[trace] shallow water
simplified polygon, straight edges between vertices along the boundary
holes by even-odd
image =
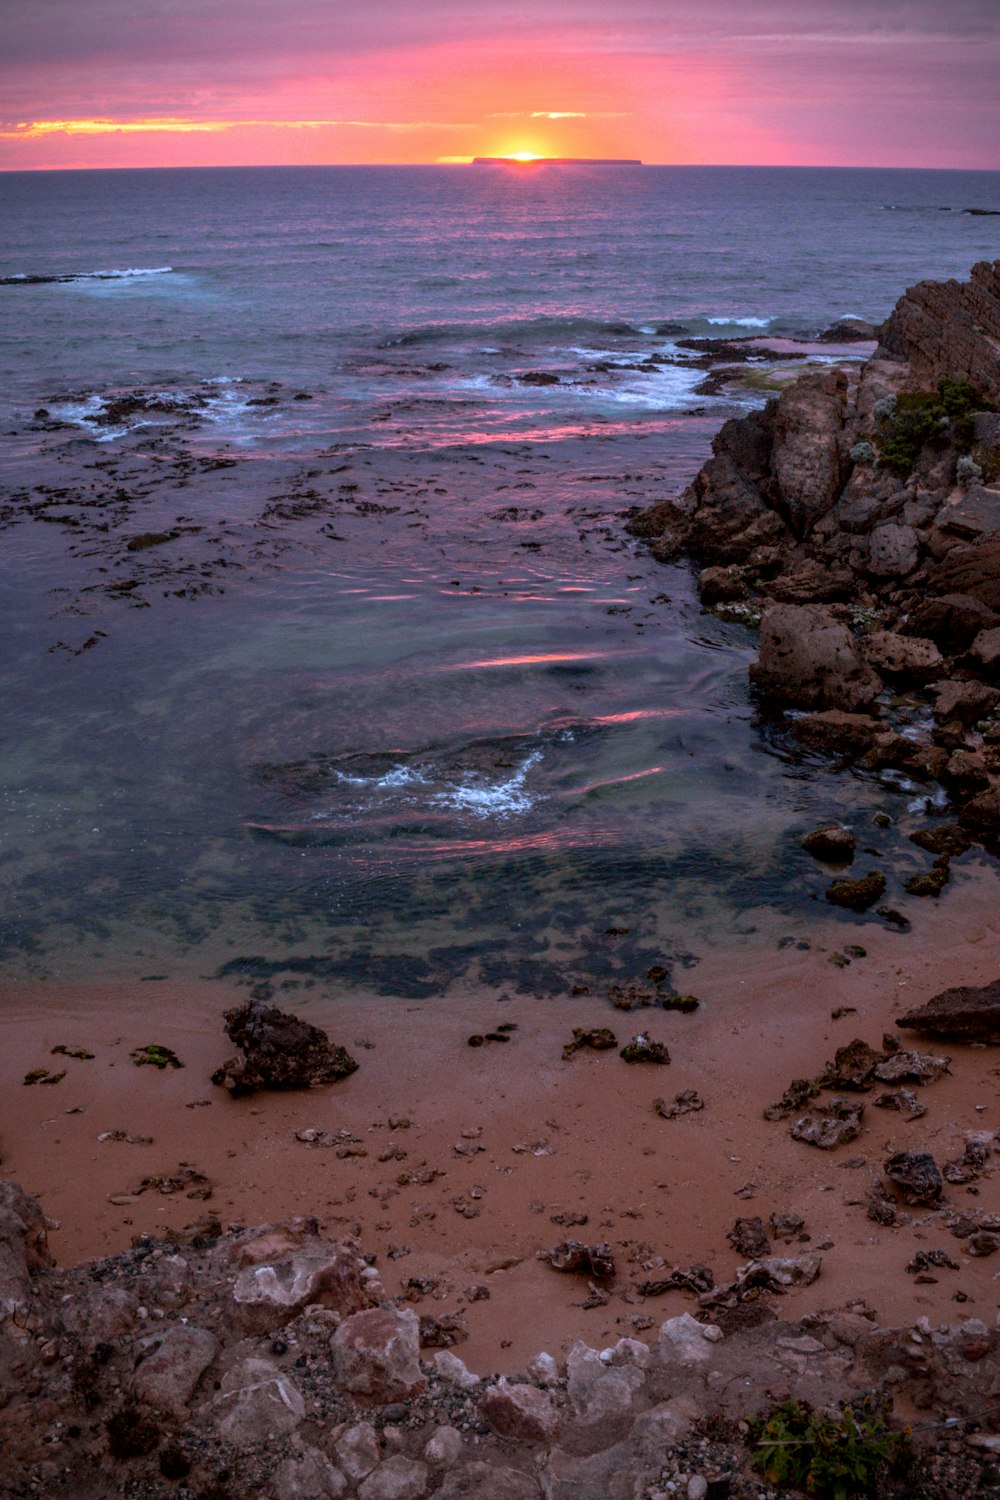
[[[0,287],[6,439],[0,500],[2,949],[9,971],[61,978],[228,971],[419,996],[470,983],[544,993],[638,977],[656,963],[679,972],[705,946],[754,929],[764,940],[802,936],[828,877],[798,847],[805,829],[845,808],[867,838],[876,808],[900,820],[876,845],[901,871],[917,859],[904,834],[925,813],[919,788],[889,788],[792,754],[779,729],[758,722],[745,680],[753,636],[701,612],[687,567],[660,567],[623,533],[628,510],[680,489],[697,469],[721,420],[761,398],[745,390],[699,395],[704,368],[655,322],[672,319],[690,331],[812,333],[845,312],[881,316],[907,279],[962,272],[985,250],[989,220],[929,212],[940,198],[956,209],[990,196],[997,174],[679,174],[551,179],[416,173],[65,174],[0,180],[8,205],[0,275],[142,268],[148,273]],[[911,222],[927,220],[920,266]],[[883,207],[890,186],[911,215]]]

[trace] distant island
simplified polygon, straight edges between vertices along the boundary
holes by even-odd
[[[473,157],[472,165],[508,165],[513,163],[519,165],[556,165],[621,166],[633,167],[642,165],[642,160],[619,158],[542,157],[495,156],[497,157]]]

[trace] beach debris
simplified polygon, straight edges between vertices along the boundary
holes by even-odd
[[[563,1046],[562,1055],[564,1060],[570,1059],[577,1051],[587,1048],[598,1050],[614,1049],[617,1045],[617,1039],[613,1031],[605,1027],[595,1028],[573,1028],[572,1040]]]
[[[551,1250],[538,1252],[538,1258],[547,1261],[558,1271],[584,1274],[600,1279],[614,1278],[616,1268],[611,1247],[606,1241],[589,1245],[572,1238],[559,1243]]]
[[[101,1132],[97,1137],[98,1142],[118,1142],[139,1145],[152,1145],[154,1138],[131,1133],[121,1129]]]
[[[28,1072],[23,1079],[23,1085],[30,1086],[37,1084],[52,1085],[59,1083],[66,1075],[66,1070],[54,1073],[41,1066]]]
[[[254,1000],[225,1013],[226,1032],[244,1054],[228,1060],[212,1074],[212,1083],[225,1087],[234,1099],[260,1088],[283,1089],[312,1088],[330,1084],[353,1073],[358,1067],[356,1060],[342,1047],[333,1044],[322,1030],[261,1000]]]
[[[992,1132],[968,1132],[962,1156],[955,1160],[945,1163],[942,1169],[942,1175],[947,1182],[954,1185],[963,1185],[978,1178],[988,1163],[994,1146],[994,1137]]]
[[[704,1102],[697,1090],[686,1090],[676,1095],[672,1103],[667,1104],[662,1097],[658,1097],[653,1100],[653,1110],[664,1119],[672,1119],[687,1113],[700,1111],[704,1109]]]
[[[895,908],[885,906],[881,906],[876,909],[876,914],[889,924],[902,931],[908,931],[911,925],[909,919]]]
[[[500,1026],[489,1032],[472,1034],[467,1039],[467,1045],[471,1047],[482,1047],[486,1042],[497,1043],[508,1043],[512,1037],[507,1033],[517,1027],[512,1023],[508,1025]]]
[[[714,1286],[714,1275],[710,1267],[700,1263],[696,1263],[686,1270],[680,1267],[675,1267],[664,1277],[640,1283],[636,1288],[638,1295],[645,1297],[658,1296],[672,1290],[687,1290],[699,1296],[711,1290]]]
[[[464,1318],[456,1313],[437,1315],[419,1315],[419,1341],[421,1346],[427,1348],[446,1349],[469,1338],[468,1326]]]
[[[769,1255],[772,1248],[761,1217],[738,1217],[733,1227],[727,1234],[727,1238],[740,1255],[749,1260],[758,1260]]]
[[[888,1159],[884,1166],[885,1174],[893,1184],[902,1189],[906,1202],[912,1204],[928,1203],[940,1200],[943,1186],[941,1174],[932,1156],[923,1152],[898,1152]]]
[[[816,858],[826,863],[833,864],[846,865],[852,862],[857,845],[857,840],[849,830],[840,824],[829,823],[821,826],[805,836],[802,842],[802,847]]]
[[[589,1214],[582,1212],[562,1211],[549,1215],[550,1222],[561,1227],[569,1228],[585,1226],[589,1221]]]
[[[189,1163],[181,1162],[173,1175],[153,1175],[143,1178],[131,1191],[136,1197],[147,1191],[154,1191],[166,1196],[183,1193],[187,1198],[197,1200],[206,1200],[212,1196],[213,1188],[209,1178]]]
[[[876,1069],[885,1059],[885,1051],[878,1051],[859,1038],[855,1039],[837,1050],[833,1062],[816,1082],[831,1089],[864,1091],[871,1087],[871,1081]]]
[[[809,1286],[818,1278],[822,1265],[822,1256],[780,1257],[774,1255],[752,1260],[738,1269],[734,1282],[708,1290],[699,1296],[699,1303],[704,1308],[732,1308],[748,1297],[767,1292],[781,1295],[790,1290]]]
[[[884,894],[886,887],[885,875],[873,870],[865,876],[857,879],[842,878],[833,881],[826,891],[827,902],[861,913],[873,906]]]
[[[933,1083],[950,1070],[950,1058],[899,1049],[874,1069],[874,1078],[884,1083],[916,1082],[922,1084]]]
[[[690,1014],[700,1007],[701,1002],[698,997],[688,994],[672,994],[662,997],[660,1002],[663,1009],[670,1011],[674,1011],[684,1014]]]
[[[359,1146],[362,1139],[346,1128],[333,1132],[325,1131],[317,1127],[307,1127],[294,1132],[294,1139],[308,1146],[315,1148],[331,1148],[337,1151],[339,1157],[344,1150],[346,1155],[367,1155],[367,1150],[345,1149]]]
[[[162,1071],[168,1068],[177,1069],[185,1066],[171,1049],[158,1044],[150,1044],[145,1046],[136,1048],[131,1052],[131,1060],[137,1066],[152,1066]]]
[[[783,1120],[801,1109],[820,1093],[820,1086],[816,1081],[807,1079],[794,1079],[785,1091],[780,1100],[766,1108],[763,1112],[764,1118],[771,1121]]]
[[[896,1207],[893,1201],[888,1195],[883,1184],[879,1181],[872,1185],[867,1194],[866,1203],[866,1215],[868,1219],[884,1227],[893,1227],[897,1221]]]
[[[929,1250],[918,1250],[905,1268],[907,1274],[917,1276],[918,1280],[932,1282],[937,1279],[922,1274],[934,1268],[960,1269],[959,1265],[942,1249],[931,1249]]]
[[[831,1012],[831,1019],[838,1020],[857,1013],[857,1007],[853,1006],[845,1005],[834,1008]]]
[[[51,1049],[51,1056],[63,1056],[78,1060],[94,1060],[95,1054],[81,1046],[69,1046],[62,1044],[58,1044]]]
[[[909,1123],[921,1117],[926,1113],[926,1106],[919,1101],[911,1089],[902,1088],[888,1091],[877,1096],[873,1101],[876,1107],[897,1109]]]
[[[926,1035],[992,1042],[1000,1042],[1000,977],[981,987],[959,987],[942,991],[924,1004],[900,1017],[896,1023],[902,1029],[916,1031]]]
[[[665,1044],[652,1040],[646,1032],[635,1035],[621,1050],[620,1055],[626,1063],[643,1063],[670,1064],[670,1055]]]
[[[860,1132],[865,1106],[859,1102],[835,1095],[826,1103],[814,1106],[811,1112],[800,1117],[791,1128],[791,1137],[825,1150],[831,1150],[856,1139]]]
[[[769,1226],[774,1237],[779,1240],[790,1241],[797,1238],[803,1232],[805,1221],[802,1216],[792,1211],[773,1212],[769,1219]]]

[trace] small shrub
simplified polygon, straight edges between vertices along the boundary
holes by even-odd
[[[854,444],[850,451],[850,459],[856,464],[874,464],[877,460],[878,454],[873,444],[866,439]]]
[[[873,406],[873,414],[878,421],[882,422],[890,420],[895,414],[897,406],[897,396],[889,394],[879,399]]]
[[[956,479],[959,484],[966,487],[973,483],[980,483],[983,478],[983,471],[979,464],[968,454],[961,454],[958,459],[956,465]]]
[[[887,1427],[887,1408],[867,1399],[843,1407],[839,1418],[816,1415],[807,1403],[793,1400],[783,1403],[768,1417],[757,1419],[750,1425],[757,1449],[752,1460],[768,1483],[801,1487],[821,1500],[849,1500],[874,1494],[877,1481],[902,1463],[908,1450],[905,1435]]]
[[[993,409],[990,404],[972,384],[941,379],[936,390],[905,393],[897,398],[892,414],[881,419],[879,463],[902,478],[909,475],[925,444],[942,445],[950,441],[963,452],[969,452],[974,436],[973,418],[974,412]]]

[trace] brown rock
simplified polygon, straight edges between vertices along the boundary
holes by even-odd
[[[226,1012],[226,1032],[245,1055],[230,1060],[212,1075],[212,1081],[225,1087],[234,1098],[262,1088],[285,1089],[311,1088],[329,1084],[354,1072],[359,1064],[342,1048],[333,1044],[322,1030],[259,1000]]]
[[[863,661],[858,646],[848,629],[823,605],[774,605],[768,608],[761,619],[760,661],[750,669],[751,680],[765,697],[779,703],[805,708],[834,708],[854,712],[869,707],[882,687],[877,674]]]
[[[973,641],[970,650],[970,654],[982,669],[994,679],[1000,672],[1000,627],[980,631]]]
[[[276,1255],[245,1266],[236,1277],[232,1290],[237,1320],[244,1331],[262,1333],[273,1331],[289,1321],[305,1306],[316,1303],[348,1315],[368,1305],[360,1273],[362,1266],[356,1253],[318,1238],[288,1255],[287,1248],[278,1243],[274,1247]]]
[[[965,1040],[1000,1041],[1000,978],[983,987],[960,987],[943,991],[920,1007],[901,1016],[896,1023],[899,1027],[929,1035],[953,1037]]]
[[[758,1217],[738,1217],[732,1230],[727,1234],[727,1238],[739,1254],[747,1259],[757,1259],[771,1255],[771,1245],[762,1220]]]
[[[496,1384],[488,1387],[481,1400],[481,1408],[484,1416],[501,1436],[528,1442],[548,1444],[555,1440],[562,1428],[562,1420],[551,1395],[531,1385],[512,1384],[502,1377]]]
[[[371,1423],[356,1423],[340,1435],[336,1442],[334,1450],[338,1463],[350,1480],[356,1483],[372,1472],[380,1461],[381,1451],[377,1429]]]
[[[802,841],[802,846],[815,857],[827,863],[845,865],[852,862],[857,845],[854,835],[846,828],[838,824],[826,824],[809,833]]]
[[[930,1153],[914,1152],[898,1152],[886,1161],[884,1168],[886,1175],[892,1183],[901,1188],[908,1203],[917,1204],[935,1202],[941,1199],[943,1184],[940,1172]]]
[[[929,581],[929,590],[946,595],[962,595],[977,602],[993,615],[992,620],[984,621],[980,628],[990,628],[1000,623],[996,617],[1000,609],[1000,535],[995,533],[969,545],[953,549],[944,560],[937,565]],[[967,646],[978,632],[973,631],[962,646]]]
[[[443,1482],[436,1495],[436,1500],[540,1500],[541,1493],[537,1480],[532,1476],[510,1467],[481,1462],[473,1462],[455,1468],[445,1475]]]
[[[796,537],[806,537],[815,525],[834,505],[846,480],[849,468],[844,432],[847,386],[846,376],[840,371],[802,376],[782,392],[771,414],[772,434],[771,464],[773,476],[774,505]]]
[[[916,388],[933,390],[939,379],[966,380],[976,386],[995,405],[1000,399],[1000,362],[995,351],[1000,340],[1000,262],[981,262],[974,265],[968,283],[923,281],[906,291],[881,329],[878,355],[908,361]]]
[[[846,713],[838,709],[808,714],[792,721],[791,730],[792,737],[810,748],[828,754],[836,754],[858,759],[870,749],[880,728],[879,720],[869,715]]]
[[[182,1418],[201,1377],[216,1356],[219,1346],[217,1338],[207,1330],[186,1323],[161,1328],[140,1342],[138,1363],[131,1382],[132,1393],[136,1399],[155,1409],[169,1412]]]
[[[914,570],[919,560],[920,548],[916,532],[912,527],[893,522],[876,527],[869,538],[866,571],[873,577],[879,579],[892,579],[905,577]]]
[[[47,1246],[46,1221],[39,1204],[14,1182],[2,1181],[0,1185],[0,1326],[9,1318],[27,1314],[33,1294],[31,1272],[52,1264]]]
[[[944,659],[936,645],[931,640],[900,635],[892,631],[874,631],[863,641],[863,650],[867,659],[877,672],[902,683],[923,684],[938,678],[945,669]]]
[[[946,854],[952,857],[959,857],[971,847],[971,840],[957,824],[944,824],[928,829],[922,829],[910,835],[910,840],[922,848],[938,856]]]
[[[318,1449],[307,1446],[302,1452],[278,1465],[270,1479],[270,1495],[273,1500],[342,1500],[348,1489],[347,1480]]]
[[[1000,781],[994,779],[988,787],[971,799],[960,809],[959,818],[960,823],[973,837],[991,845],[1000,840]]]
[[[865,1107],[859,1102],[835,1096],[825,1104],[815,1105],[810,1113],[799,1118],[791,1128],[791,1137],[825,1150],[830,1150],[854,1140],[859,1135]]]
[[[749,589],[742,571],[738,566],[732,565],[725,567],[708,567],[700,573],[698,581],[699,594],[703,605],[710,606],[718,603],[740,601],[747,598]]]
[[[1000,702],[1000,691],[980,682],[951,680],[941,684],[934,690],[935,708],[935,717],[942,723],[957,719],[964,724],[970,725],[989,715]]]
[[[1000,624],[997,613],[977,599],[963,593],[940,591],[940,596],[931,595],[918,604],[909,615],[904,628],[907,635],[932,639],[947,655],[965,651],[979,634]]]
[[[844,907],[859,913],[868,909],[876,903],[884,893],[886,886],[885,877],[879,872],[872,872],[858,879],[841,879],[833,881],[826,891],[826,900],[832,904]]]
[[[419,1321],[413,1310],[382,1307],[357,1313],[345,1319],[333,1336],[332,1349],[337,1380],[350,1393],[383,1403],[404,1400],[422,1391],[427,1384],[419,1366]]]

